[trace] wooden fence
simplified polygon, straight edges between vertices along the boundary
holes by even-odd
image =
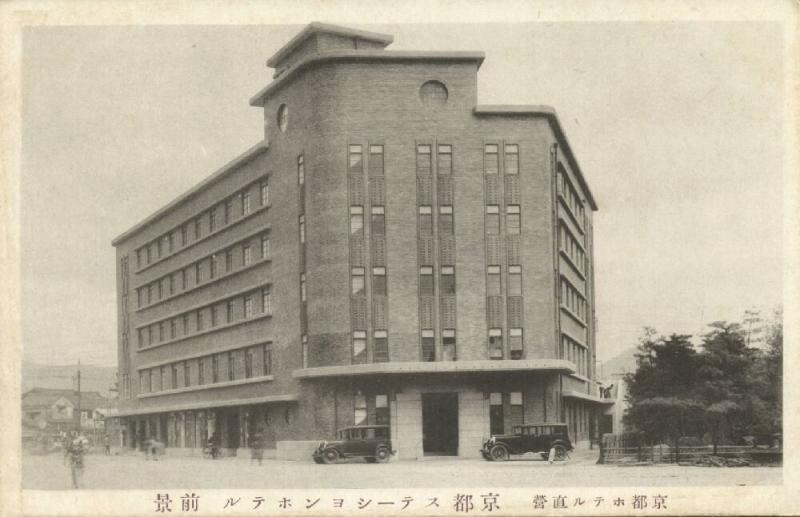
[[[600,442],[600,455],[598,463],[605,464],[645,464],[668,463],[686,465],[735,466],[753,464],[774,464],[782,462],[782,447],[760,447],[719,445],[716,449],[711,445],[702,445],[646,444],[640,435],[632,434],[604,434]]]

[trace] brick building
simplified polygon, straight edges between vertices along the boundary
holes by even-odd
[[[574,440],[589,442],[601,402],[596,388],[592,216],[595,204],[553,109],[544,106],[477,106],[477,72],[485,56],[480,52],[389,51],[391,36],[313,22],[266,62],[275,70],[272,82],[249,100],[264,111],[266,139],[113,241],[118,256],[120,409],[132,446],[146,434],[162,438],[170,447],[199,448],[216,432],[225,448],[245,447],[253,433],[262,432],[269,448],[282,441],[331,439],[338,428],[359,423],[390,423],[395,446],[403,460],[429,454],[475,456],[483,438],[523,422],[568,421]]]

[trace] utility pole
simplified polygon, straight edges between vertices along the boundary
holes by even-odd
[[[81,380],[80,359],[78,360],[77,383],[77,401],[78,423],[78,433],[80,436],[81,432],[82,415],[81,410]]]

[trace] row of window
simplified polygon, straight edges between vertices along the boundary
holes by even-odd
[[[272,375],[272,353],[270,344],[261,344],[230,351],[208,355],[193,359],[189,359],[139,371],[140,393],[151,393],[168,390],[265,376]]]
[[[512,235],[517,235],[521,233],[521,218],[519,205],[506,205],[506,233]],[[500,224],[500,207],[497,205],[486,205],[486,235],[501,235]]]
[[[565,201],[569,209],[581,228],[585,227],[585,208],[580,196],[570,180],[566,171],[559,162],[558,169],[558,191]]]
[[[167,233],[136,249],[136,258],[137,270],[145,267],[153,262],[173,253],[192,242],[196,241],[239,218],[249,215],[252,209],[251,192],[254,185],[249,185],[243,190],[227,198],[217,205],[207,210]],[[258,182],[258,199],[261,207],[269,205],[270,199],[268,179]]]
[[[502,147],[504,151],[503,155],[504,173],[507,175],[515,175],[519,174],[519,152],[518,145],[514,144],[506,144]],[[484,148],[484,170],[486,174],[498,174],[500,170],[500,146],[497,144],[486,144]]]
[[[216,278],[221,274],[232,273],[234,269],[248,267],[254,262],[256,252],[259,259],[267,259],[270,255],[270,238],[268,233],[264,233],[254,243],[251,237],[228,248],[224,252],[214,253],[203,258],[177,271],[163,276],[137,289],[137,306],[141,308],[157,302]],[[258,245],[257,252],[252,248]]]
[[[351,238],[364,238],[364,207],[359,205],[350,206],[350,232]],[[385,234],[385,206],[372,206],[370,209],[370,223],[371,221],[370,232],[373,237],[383,237]]]
[[[298,220],[298,225],[299,253],[301,260],[299,283],[301,304],[300,309],[301,357],[301,363],[303,368],[308,368],[308,358],[309,352],[308,348],[307,323],[307,291],[305,267],[306,261],[306,247],[305,206],[306,202],[305,189],[305,166],[304,155],[300,154],[297,158],[296,169],[297,167],[298,195],[298,203],[300,214]]]
[[[582,322],[587,322],[587,305],[586,300],[584,297],[569,281],[562,277],[561,279],[560,300],[561,305],[566,308]]]
[[[502,296],[501,270],[501,266],[487,266],[487,297]],[[521,266],[517,265],[508,266],[507,285],[507,296],[522,296]]]
[[[268,286],[259,291],[255,291],[245,295],[199,308],[166,320],[160,321],[138,328],[138,347],[142,348],[202,332],[210,328],[214,328],[221,324],[231,324],[239,320],[253,318],[258,310],[263,315],[270,315],[272,311],[271,291]],[[221,313],[224,308],[224,321]],[[261,304],[256,307],[257,299]]]
[[[562,333],[561,346],[561,357],[572,362],[576,365],[577,373],[588,377],[589,373],[589,361],[588,350],[583,346],[579,344],[568,336]]]
[[[513,426],[524,424],[524,415],[523,396],[522,392],[514,392],[506,393],[496,392],[489,395],[490,409],[490,433],[493,435],[503,434],[513,429]],[[506,407],[509,411],[510,428],[507,430],[505,425],[506,417]]]
[[[389,398],[387,394],[379,394],[369,397],[369,402],[367,396],[362,394],[356,394],[354,397],[354,425],[389,425],[390,421]],[[370,409],[374,410],[374,421],[370,422],[368,417]],[[357,437],[352,436],[348,438],[353,439]]]
[[[384,173],[384,145],[368,145],[369,158],[368,163],[368,172],[370,176],[382,176]],[[364,168],[364,163],[363,148],[361,144],[351,144],[348,148],[348,174],[352,174],[359,175],[363,174]]]
[[[388,332],[385,330],[377,330],[373,332],[373,362],[389,362]],[[353,350],[353,355],[352,360],[353,364],[361,364],[366,363],[368,358],[367,351],[367,332],[362,330],[354,330],[352,342]]]
[[[437,152],[436,170],[438,175],[448,175],[453,173],[453,157],[452,146],[448,144],[440,144],[436,146]],[[417,176],[426,176],[432,174],[432,146],[429,144],[417,144],[416,165]]]
[[[586,261],[585,253],[578,241],[563,222],[559,227],[559,239],[560,249],[566,253],[572,263],[581,273],[585,273]]]
[[[489,354],[489,358],[495,360],[504,359],[504,350],[503,329],[499,328],[490,328],[488,340]],[[509,358],[513,360],[518,360],[523,358],[523,350],[524,346],[523,339],[523,328],[509,328]]]

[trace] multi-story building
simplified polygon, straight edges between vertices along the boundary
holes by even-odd
[[[120,414],[126,418],[131,445],[146,434],[159,437],[172,447],[200,448],[215,432],[227,448],[245,447],[254,432],[263,434],[269,448],[281,441],[330,439],[339,427],[363,423],[388,423],[401,459],[436,454],[475,456],[483,438],[523,422],[568,422],[575,441],[589,441],[601,400],[596,394],[592,213],[595,203],[553,109],[540,106],[478,106],[477,73],[485,54],[478,52],[388,51],[392,36],[312,22],[266,62],[275,70],[272,82],[249,100],[264,111],[266,139],[113,241],[118,253]]]

